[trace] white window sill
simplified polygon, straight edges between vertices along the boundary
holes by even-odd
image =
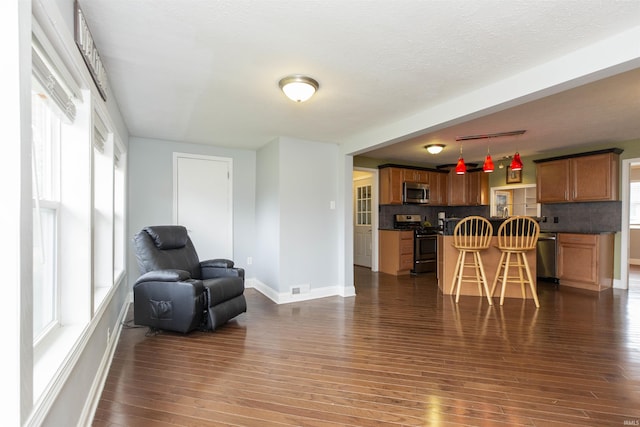
[[[54,388],[57,379],[63,367],[65,362],[70,356],[74,347],[78,341],[83,329],[80,325],[67,325],[51,331],[45,339],[37,345],[34,351],[34,368],[33,372],[34,400],[36,402],[42,398],[45,392]]]

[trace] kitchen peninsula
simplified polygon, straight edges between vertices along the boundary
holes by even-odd
[[[453,231],[457,223],[462,218],[446,218],[443,233],[438,236],[438,251],[437,274],[438,286],[443,294],[451,295],[455,267],[459,252],[453,245]],[[490,218],[493,228],[493,235],[489,248],[481,252],[481,255],[489,288],[491,289],[496,273],[502,252],[497,248],[497,231],[504,219]],[[477,285],[471,282],[463,282],[461,288],[461,295],[474,296],[480,296]],[[534,286],[536,286],[536,279],[535,275],[536,267],[536,250],[531,250],[526,255],[533,278]],[[516,285],[508,285],[505,294],[506,298],[522,298],[520,287]],[[526,299],[534,299],[528,287],[526,293]],[[494,295],[499,295],[501,290],[499,285],[496,289]]]

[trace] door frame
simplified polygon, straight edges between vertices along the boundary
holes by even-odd
[[[359,171],[366,172],[371,174],[372,188],[372,249],[371,254],[372,258],[371,263],[371,272],[377,272],[379,267],[378,266],[379,250],[378,246],[379,210],[378,206],[379,200],[379,191],[378,187],[379,183],[379,169],[360,167],[353,167],[354,171]],[[352,204],[355,197],[353,191],[353,175],[352,177],[351,182]],[[352,212],[352,217],[351,221],[354,222],[355,215]],[[354,235],[350,238],[353,239]]]
[[[631,165],[640,163],[640,158],[622,159],[621,194],[622,208],[620,249],[620,282],[617,287],[614,280],[614,288],[629,289],[629,258],[630,252],[629,248],[630,242],[630,219],[629,215],[630,183],[630,173]]]

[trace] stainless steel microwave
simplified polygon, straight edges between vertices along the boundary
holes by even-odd
[[[424,183],[412,182],[407,181],[403,183],[403,203],[408,204],[429,204],[429,185]]]

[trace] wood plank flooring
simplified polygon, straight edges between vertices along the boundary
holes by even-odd
[[[247,289],[248,312],[213,333],[195,332],[185,336],[167,332],[145,337],[146,328],[124,329],[92,425],[97,426],[494,426],[619,426],[640,424],[640,291],[609,290],[597,295],[539,283],[540,310],[536,310],[532,300],[507,299],[503,307],[490,305],[479,297],[462,297],[459,304],[438,292],[433,274],[397,278],[356,267],[356,298],[333,297],[278,306],[254,290]]]

